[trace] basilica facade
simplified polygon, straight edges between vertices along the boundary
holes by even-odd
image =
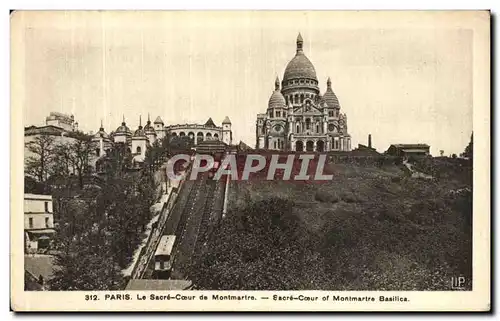
[[[256,129],[256,148],[289,151],[351,151],[351,139],[347,129],[347,115],[340,111],[341,107],[338,99],[333,91],[330,78],[328,78],[326,92],[321,95],[315,69],[313,65],[303,52],[303,39],[299,33],[296,43],[296,53],[293,59],[288,63],[281,82],[276,78],[274,91],[269,99],[267,113],[257,114]]]

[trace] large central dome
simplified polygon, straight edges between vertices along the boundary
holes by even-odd
[[[285,70],[283,80],[285,84],[290,80],[301,78],[313,79],[313,80],[317,81],[316,71],[313,65],[309,59],[304,54],[302,49],[303,41],[300,33],[297,38],[297,51],[295,56],[288,64]]]

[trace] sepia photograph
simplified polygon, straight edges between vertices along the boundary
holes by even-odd
[[[148,303],[158,310],[320,310],[343,309],[374,310],[467,309],[466,297],[473,311],[490,309],[489,88],[489,11],[368,12],[302,11],[17,11],[11,12],[11,158],[17,164],[11,174],[11,274],[14,300],[20,310],[121,310],[145,310]],[[31,303],[37,297],[46,304]]]

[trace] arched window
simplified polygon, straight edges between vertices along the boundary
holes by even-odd
[[[296,144],[295,150],[301,152],[303,151],[304,147],[303,142],[301,141],[297,141]]]
[[[300,131],[300,126],[301,125],[297,124],[296,129],[296,133],[299,133]]]
[[[304,101],[304,94],[301,94],[300,99],[300,103],[303,103]]]
[[[294,103],[297,103],[295,104],[299,103],[299,95],[297,94],[295,94]]]
[[[310,128],[311,123],[311,119],[309,118],[307,118],[306,121],[306,129],[309,130]]]
[[[285,96],[285,100],[287,106],[288,104],[288,96]]]
[[[204,141],[204,136],[202,132],[198,132],[197,135],[197,143],[199,143],[203,141]]]
[[[136,151],[137,154],[140,154],[141,152],[141,147],[139,146],[137,146]]]
[[[317,143],[316,151],[317,150],[319,152],[323,152],[324,150],[324,141],[320,140]]]
[[[316,124],[316,132],[319,133],[320,133],[320,129],[319,124]]]
[[[278,148],[277,147],[277,144],[275,140],[274,142],[274,149]]]

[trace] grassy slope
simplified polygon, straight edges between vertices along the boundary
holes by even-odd
[[[310,234],[318,237],[321,241],[313,251],[321,258],[322,272],[330,277],[318,286],[325,289],[339,289],[362,290],[371,289],[400,290],[449,289],[451,276],[466,276],[469,281],[471,276],[471,204],[472,194],[468,192],[455,194],[450,191],[471,187],[467,179],[458,174],[456,179],[449,175],[434,181],[407,178],[402,170],[394,165],[381,168],[339,164],[329,164],[325,171],[334,174],[334,180],[318,184],[293,183],[281,181],[237,182],[233,184],[229,203],[233,212],[243,208],[250,202],[277,197],[292,200],[294,214],[299,217],[302,225]]]

